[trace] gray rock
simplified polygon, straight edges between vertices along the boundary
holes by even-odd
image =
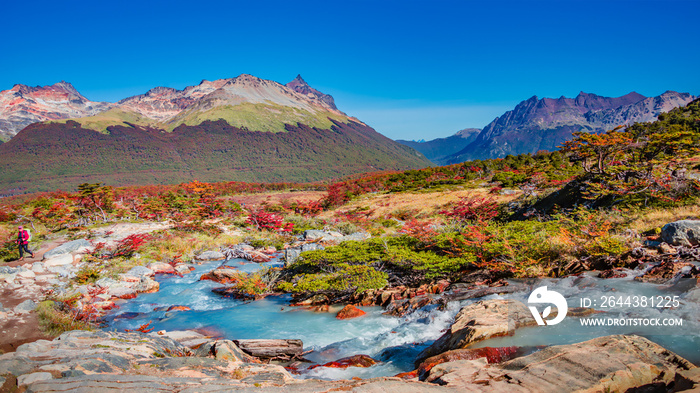
[[[70,253],[85,248],[91,248],[92,244],[87,240],[83,239],[79,239],[65,243],[45,253],[43,258],[48,259],[54,256]]]
[[[495,336],[512,335],[518,327],[537,324],[530,311],[525,304],[517,300],[494,299],[477,302],[463,307],[455,317],[455,321],[447,332],[418,355],[416,362],[417,367],[424,359],[451,350],[464,348],[473,343],[484,340]]]
[[[0,387],[2,387],[2,384],[3,386],[6,380],[7,379],[1,376],[0,377]]]
[[[619,335],[602,337],[575,344],[548,347],[530,355],[497,364],[487,364],[483,361],[463,360],[440,364],[431,370],[427,380],[466,392],[486,391],[500,393],[581,391],[594,392],[608,392],[644,391],[636,388],[659,383],[653,391],[668,391],[678,374],[695,368],[690,362],[644,338],[632,335]]]
[[[32,265],[32,271],[35,273],[41,273],[45,272],[44,264],[40,262],[34,262]]]
[[[301,252],[301,248],[288,248],[284,250],[284,253],[285,265],[288,265],[293,263],[298,259]]]
[[[272,358],[280,356],[286,356],[290,357],[299,356],[303,353],[303,344],[302,340],[296,339],[245,339],[241,340],[232,340],[240,349],[249,354],[261,358]]]
[[[195,257],[197,260],[204,261],[213,261],[222,260],[226,259],[225,255],[221,252],[217,251],[206,251],[201,253]]]
[[[301,252],[311,251],[320,250],[324,249],[324,247],[316,243],[310,243],[308,244],[303,244],[301,247]]]
[[[59,267],[63,267],[68,265],[72,265],[74,259],[72,254],[67,253],[53,256],[45,259],[44,266],[51,271],[51,268]]]
[[[96,285],[105,288],[110,288],[114,286],[119,284],[120,282],[117,281],[108,277],[105,277],[100,279],[94,284]]]
[[[0,357],[0,369],[2,374],[9,373],[15,376],[22,375],[28,373],[34,369],[38,364],[27,357],[17,354],[9,356],[7,354]]]
[[[177,273],[182,274],[187,274],[191,272],[190,266],[188,264],[180,263],[181,264],[177,264],[174,268]]]
[[[341,240],[342,242],[349,241],[362,241],[371,238],[370,234],[366,232],[357,232],[352,234],[344,236]]]
[[[6,266],[0,266],[0,282],[4,281],[9,283],[14,281],[16,277],[16,276],[20,271],[20,269]]]
[[[700,220],[682,220],[666,224],[662,229],[661,236],[663,241],[669,244],[677,246],[695,246],[700,245]]]
[[[18,273],[20,270],[21,269],[17,267],[1,266],[0,267],[0,275],[6,274],[9,275]]]
[[[87,375],[84,371],[78,370],[65,370],[67,371],[62,371],[61,374],[62,378],[77,377],[79,377]]]
[[[136,266],[129,270],[128,272],[124,273],[124,276],[142,278],[140,277],[146,276],[150,277],[154,275],[154,274],[153,270],[149,269],[144,266]]]
[[[159,289],[159,283],[156,281],[146,276],[142,276],[140,280],[137,284],[131,288],[138,293],[144,293],[144,292],[148,293],[157,292]]]
[[[194,353],[194,356],[201,357],[208,357],[213,355],[218,361],[241,362],[250,362],[254,361],[254,358],[241,350],[232,340],[217,340],[215,341],[211,341],[201,345]]]
[[[53,379],[52,373],[44,372],[37,372],[35,373],[25,374],[18,377],[17,380],[17,385],[21,387],[21,386],[28,385],[34,382],[40,381],[44,381]]]
[[[331,233],[320,230],[306,230],[303,234],[303,238],[307,241],[318,241],[316,240],[325,241],[330,241],[339,240],[340,236],[335,236]]]
[[[228,362],[206,357],[168,357],[160,359],[147,359],[138,361],[138,365],[153,365],[158,368],[166,370],[176,370],[185,367],[208,368],[214,369],[218,367],[225,368]]]
[[[14,312],[22,314],[31,312],[33,310],[37,307],[37,304],[33,301],[28,299],[24,301],[18,305],[14,308]]]

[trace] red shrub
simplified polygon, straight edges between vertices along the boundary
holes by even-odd
[[[256,227],[256,229],[261,230],[265,229],[270,231],[291,232],[293,229],[293,223],[283,223],[283,218],[277,214],[266,212],[260,209],[259,211],[251,212],[247,220],[248,223]]]
[[[474,221],[482,222],[490,220],[498,215],[497,207],[497,203],[490,198],[464,197],[447,209],[440,211],[440,213],[463,222]]]

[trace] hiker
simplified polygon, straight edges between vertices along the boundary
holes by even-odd
[[[21,226],[18,227],[19,231],[18,234],[17,241],[19,248],[19,257],[20,255],[19,261],[23,260],[25,251],[31,255],[31,258],[35,258],[33,252],[29,250],[28,246],[29,240],[29,236],[28,232]]]

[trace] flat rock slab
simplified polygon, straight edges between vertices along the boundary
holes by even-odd
[[[246,340],[233,340],[241,350],[256,357],[269,358],[284,356],[292,357],[301,355],[303,351],[303,344],[302,340],[294,339],[250,339]]]
[[[427,380],[437,383],[459,388],[461,392],[481,392],[485,391],[499,393],[580,391],[593,392],[620,392],[654,383],[668,385],[674,381],[677,373],[696,368],[691,363],[647,339],[637,336],[617,335],[602,337],[576,344],[549,347],[533,354],[498,364],[486,364],[485,359],[475,360],[464,360],[439,364],[431,370]]]
[[[62,266],[71,265],[74,260],[73,256],[69,253],[65,254],[62,254],[49,257],[45,260],[44,265],[45,268],[59,267]]]
[[[92,248],[92,244],[87,240],[83,239],[79,239],[65,243],[55,248],[44,253],[43,259],[47,260],[55,256],[66,254],[78,251],[83,251],[87,249]]]
[[[22,386],[30,384],[34,382],[52,380],[53,378],[52,374],[48,372],[34,372],[36,373],[24,374],[17,378],[17,385],[21,387]]]
[[[451,350],[464,348],[473,343],[487,339],[495,336],[512,335],[518,327],[537,324],[526,305],[519,301],[513,300],[495,299],[477,302],[462,308],[455,318],[455,321],[447,332],[421,353],[416,360],[416,366],[427,358]]]

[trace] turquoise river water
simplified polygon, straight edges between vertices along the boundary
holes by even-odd
[[[537,326],[518,329],[514,336],[496,338],[477,343],[472,347],[522,346],[531,347],[573,343],[610,334],[636,334],[646,337],[700,366],[700,289],[679,283],[674,286],[647,284],[633,281],[633,275],[640,275],[642,271],[627,271],[628,277],[602,280],[591,275],[539,281],[531,283],[526,291],[505,295],[491,295],[484,298],[450,302],[444,310],[432,305],[402,318],[383,316],[381,307],[362,307],[366,316],[348,320],[336,320],[335,315],[341,306],[331,307],[331,312],[315,312],[296,307],[289,307],[290,296],[275,296],[256,301],[246,302],[216,295],[210,291],[223,285],[210,281],[198,281],[201,275],[220,266],[221,261],[196,266],[196,270],[184,276],[157,276],[161,291],[119,303],[120,307],[108,315],[105,329],[121,331],[132,329],[149,322],[155,330],[209,329],[229,339],[302,339],[306,350],[314,351],[304,356],[313,362],[324,363],[357,354],[368,355],[382,362],[369,368],[350,367],[346,369],[317,368],[302,374],[301,378],[346,379],[356,376],[364,378],[393,375],[414,369],[413,362],[417,354],[445,332],[461,307],[479,300],[497,298],[513,298],[527,303],[530,290],[543,285],[562,294],[570,307],[579,307],[583,298],[596,302],[594,308],[606,312],[581,318],[567,317],[561,323],[551,326]],[[612,319],[652,319],[681,321],[682,325],[656,327],[639,325],[623,326],[582,326],[583,318]],[[633,298],[667,296],[678,301],[675,307],[644,307],[624,302],[627,296]],[[226,265],[248,272],[267,266],[281,266],[277,260],[262,265],[235,259],[226,261]],[[600,307],[608,296],[624,300],[612,307]],[[190,311],[165,311],[171,305],[188,306]]]

